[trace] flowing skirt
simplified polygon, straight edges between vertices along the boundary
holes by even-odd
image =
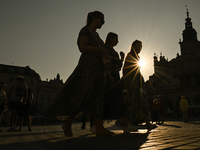
[[[129,120],[143,120],[151,115],[150,114],[150,113],[148,104],[145,93],[140,89],[143,87],[141,87],[139,79],[136,78],[136,81],[132,82],[133,78],[130,77],[132,76],[128,76],[125,80],[125,87],[127,91],[125,94],[125,98],[124,96],[126,106],[127,116]]]
[[[57,95],[50,105],[45,111],[45,116],[57,117],[58,120],[60,115],[61,119],[64,116],[72,116],[76,115],[81,112],[88,116],[97,116],[102,117],[103,113],[103,96],[105,81],[104,69],[102,60],[100,55],[94,54],[82,54],[80,58],[79,62],[77,66],[71,75],[67,80],[64,85],[64,86],[61,90]]]

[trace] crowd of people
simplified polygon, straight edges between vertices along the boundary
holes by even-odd
[[[164,124],[164,101],[162,95],[158,95],[158,98],[153,100],[153,104],[152,117],[152,122],[156,122],[158,124]]]
[[[91,126],[92,130],[97,136],[102,135],[106,135],[110,136],[115,134],[103,127],[103,118],[120,118],[125,133],[137,130],[137,126],[132,125],[132,120],[140,119],[146,121],[147,129],[150,130],[156,127],[149,122],[150,114],[144,88],[144,80],[140,72],[140,68],[138,64],[139,60],[139,54],[142,48],[142,41],[136,40],[132,43],[130,52],[126,55],[124,66],[123,64],[125,55],[122,51],[119,55],[114,48],[118,42],[118,35],[112,32],[108,33],[105,43],[100,37],[96,29],[100,29],[105,22],[104,18],[104,14],[98,11],[88,13],[86,26],[80,30],[77,42],[81,55],[77,66],[66,82],[64,86],[60,92],[45,111],[45,115],[54,117],[61,116],[67,116],[66,123],[62,126],[65,136],[73,136],[72,129],[72,122],[77,115],[81,113],[85,116],[89,116],[93,118],[93,122]],[[123,73],[123,77],[121,79],[118,72],[122,69]]]
[[[63,116],[67,118],[63,126],[62,126],[64,134],[69,137],[73,136],[72,129],[72,123],[74,119],[78,114],[82,114],[83,126],[80,128],[85,129],[85,119],[88,115],[91,119],[91,131],[98,136],[112,136],[114,133],[105,128],[103,122],[104,119],[119,119],[121,124],[122,124],[124,133],[127,133],[138,130],[137,124],[134,124],[134,121],[140,120],[146,123],[147,130],[149,131],[155,128],[157,125],[149,123],[151,114],[149,108],[149,104],[146,97],[146,93],[144,87],[144,80],[140,71],[140,67],[138,63],[140,60],[139,54],[142,49],[142,42],[135,39],[131,45],[130,52],[126,55],[122,52],[118,53],[114,48],[119,43],[118,34],[111,32],[109,32],[104,43],[97,32],[97,29],[101,29],[105,22],[104,18],[104,14],[98,11],[88,13],[86,26],[81,29],[78,36],[77,43],[81,55],[78,64],[73,72],[67,80],[61,90],[45,111],[45,116],[53,117],[58,119],[58,116]],[[17,116],[19,116],[19,131],[23,131],[23,117],[25,117],[28,122],[28,131],[32,131],[31,126],[31,119],[29,115],[31,105],[33,98],[33,94],[24,81],[24,76],[18,76],[15,83],[11,86],[7,96],[3,90],[5,87],[5,83],[0,83],[1,93],[0,113],[2,113],[6,105],[8,105],[10,110],[10,127],[7,131],[15,131],[16,121]],[[164,124],[163,111],[164,110],[163,103],[163,99],[160,94],[155,101],[154,109],[159,112],[158,120],[158,124]],[[120,71],[122,71],[123,75],[120,79]],[[184,109],[182,113],[186,114]],[[187,120],[187,116],[185,115],[185,119]]]
[[[23,129],[23,122],[24,118],[26,119],[28,127],[28,131],[32,131],[31,125],[30,108],[32,104],[33,98],[33,94],[31,90],[27,86],[25,82],[24,81],[24,77],[20,75],[16,78],[16,82],[12,84],[7,94],[5,93],[4,89],[6,86],[7,85],[3,82],[0,83],[0,122],[4,111],[6,110],[9,111],[9,119],[10,127],[7,131],[9,132],[14,131],[22,131]],[[17,123],[18,123],[20,128],[18,129],[15,128]]]

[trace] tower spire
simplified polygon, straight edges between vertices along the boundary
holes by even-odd
[[[190,54],[194,54],[196,53],[196,49],[191,47],[194,47],[190,44],[195,43],[199,42],[198,41],[197,37],[197,33],[195,29],[194,29],[192,24],[191,19],[189,16],[189,12],[186,4],[185,8],[186,6],[186,12],[187,18],[184,20],[186,21],[185,24],[185,30],[183,30],[183,38],[182,43],[180,40],[179,43],[181,46],[181,55],[186,55],[190,53]]]
[[[186,13],[188,19],[189,17],[189,13],[187,5],[185,6],[186,8]]]
[[[187,7],[187,13],[186,11],[187,17],[188,18],[189,18],[189,14],[188,9]]]

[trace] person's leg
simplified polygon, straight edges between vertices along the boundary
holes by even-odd
[[[14,102],[9,102],[10,110],[10,121],[9,124],[10,122],[10,127],[7,131],[9,132],[10,130],[11,132],[14,126],[13,125],[14,123],[12,122],[16,122],[14,120],[15,109],[15,105]]]
[[[184,122],[188,122],[188,117],[189,119],[188,115],[188,111],[183,111],[182,114],[183,114],[183,118]]]
[[[16,123],[16,119],[18,118],[16,118],[17,114],[16,116],[17,112],[16,110],[12,110],[11,112],[10,121],[10,128],[6,131],[16,131],[15,127]]]
[[[28,131],[32,131],[31,125],[32,119],[31,121],[31,116],[27,115],[29,116],[26,116],[27,123],[28,127]]]
[[[161,122],[163,125],[164,121],[164,110],[162,108],[161,113]]]
[[[20,118],[18,118],[20,129],[17,131],[22,131],[23,130],[23,126],[24,112],[24,104],[23,106],[21,102],[17,102],[16,105],[15,119],[15,125],[16,123],[17,116]]]
[[[23,106],[21,110],[20,109],[18,115],[19,119],[19,123],[20,129],[17,131],[22,131],[23,129],[23,123],[24,117],[24,113]]]
[[[3,109],[5,108],[0,107],[0,121],[1,123],[1,119],[3,114]],[[3,131],[1,130],[0,130],[1,133]]]
[[[31,125],[32,119],[31,121],[30,110],[30,104],[26,104],[22,107],[24,107],[23,110],[24,113],[23,114],[26,120],[26,122],[28,127],[28,131],[32,131]]]
[[[90,116],[90,127],[92,127],[93,123],[93,117]]]
[[[120,117],[121,122],[124,128],[123,131],[124,133],[128,133],[138,131],[138,125],[131,125],[131,122],[130,124],[127,118],[128,117]]]
[[[127,127],[128,125],[128,121],[127,117],[120,117],[121,122],[123,126],[123,127]]]
[[[62,127],[64,131],[64,134],[68,137],[72,137],[73,136],[71,126],[72,128],[72,123],[76,115],[72,116],[69,116]]]
[[[143,120],[145,120],[147,129],[149,131],[155,128],[156,126],[154,123],[153,126],[150,122],[148,117],[147,117]]]
[[[185,111],[182,111],[182,115],[184,123],[186,120],[185,115]]]
[[[190,121],[189,120],[189,113],[188,115],[189,112],[187,110],[185,116],[186,114],[186,122]]]
[[[11,110],[10,115],[10,128],[11,130],[14,126],[15,120],[14,121],[15,117],[15,110]]]
[[[19,131],[22,131],[23,129],[23,116],[20,115],[19,118],[19,124],[20,128]]]
[[[82,124],[81,129],[86,129],[86,126],[85,128],[86,124],[86,116],[82,116]]]
[[[162,123],[161,122],[161,110],[158,110],[158,124]]]
[[[102,119],[98,118],[100,117],[95,116],[94,119],[96,126],[96,136],[110,136],[114,134],[115,133],[108,130],[103,126],[103,122]]]

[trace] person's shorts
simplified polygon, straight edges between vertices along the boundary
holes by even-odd
[[[22,108],[22,103],[20,102],[14,102],[10,101],[9,104],[11,112],[12,110],[16,111],[20,111]]]
[[[30,106],[27,104],[23,105],[22,104],[22,108],[19,113],[18,116],[29,116],[30,114]]]

